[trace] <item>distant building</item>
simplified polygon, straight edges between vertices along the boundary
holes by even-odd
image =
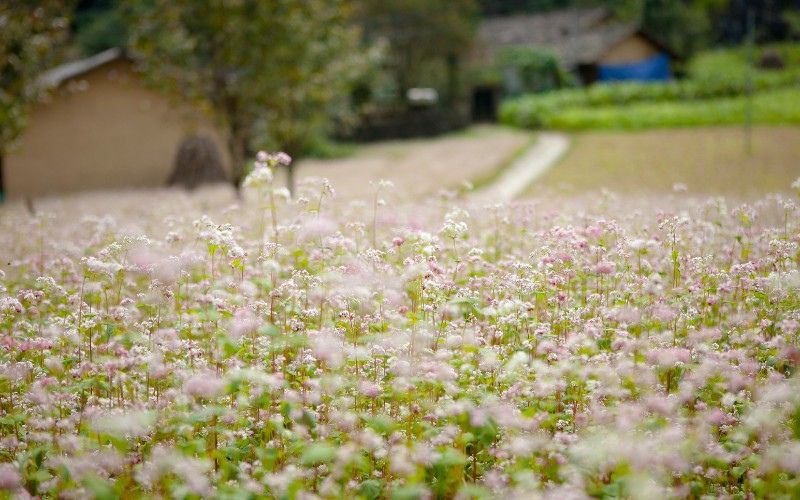
[[[675,57],[673,52],[642,31],[638,23],[622,22],[615,18],[608,9],[602,8],[587,9],[571,9],[531,15],[526,14],[487,18],[480,26],[475,57],[479,65],[491,65],[500,50],[510,47],[526,47],[546,50],[557,56],[563,67],[573,72],[583,85],[600,81],[635,80],[666,80],[672,77],[671,63]],[[490,86],[475,89],[475,104],[486,106],[486,100],[497,100],[502,89]]]
[[[176,156],[183,142],[197,136],[209,137],[217,147],[225,169],[229,171],[230,162],[223,133],[199,110],[176,96],[169,96],[146,87],[134,70],[132,61],[120,49],[111,49],[92,57],[60,66],[42,75],[40,83],[53,89],[48,98],[33,108],[27,126],[14,149],[7,153],[4,164],[3,179],[7,198],[98,189],[164,186],[170,178]]]

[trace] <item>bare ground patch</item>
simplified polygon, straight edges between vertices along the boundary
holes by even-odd
[[[530,143],[532,133],[494,126],[476,126],[466,131],[437,138],[382,142],[361,146],[348,158],[325,160],[306,159],[298,162],[297,180],[325,177],[330,180],[339,198],[368,198],[375,190],[370,183],[383,179],[392,181],[400,198],[418,198],[435,194],[440,190],[458,187],[461,183],[487,177],[510,161],[519,150]],[[281,172],[277,181],[285,183],[285,173]]]
[[[606,188],[617,192],[670,192],[676,183],[685,184],[690,193],[738,195],[745,196],[789,190],[792,181],[800,175],[800,127],[756,127],[753,131],[752,154],[746,152],[743,129],[736,127],[714,127],[708,128],[674,129],[633,132],[606,131],[576,134],[571,148],[560,162],[528,189],[527,194],[533,195],[552,190],[563,193],[578,193]]]

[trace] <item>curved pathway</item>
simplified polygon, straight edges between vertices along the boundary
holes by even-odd
[[[503,171],[497,180],[485,188],[473,193],[473,199],[480,202],[507,202],[512,200],[522,192],[534,181],[546,172],[549,168],[553,166],[568,149],[570,141],[566,134],[555,132],[541,132],[535,144]]]

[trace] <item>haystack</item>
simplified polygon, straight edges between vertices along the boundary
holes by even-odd
[[[175,158],[173,170],[168,182],[169,186],[182,186],[188,189],[193,189],[204,184],[224,182],[229,182],[229,177],[223,164],[222,157],[215,143],[207,136],[200,136],[194,135],[184,139]]]

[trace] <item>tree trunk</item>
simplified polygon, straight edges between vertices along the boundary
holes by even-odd
[[[295,169],[294,158],[292,162],[287,167],[287,185],[291,198],[295,198],[295,188],[296,190],[295,181]]]
[[[447,69],[447,104],[452,106],[455,105],[458,99],[459,89],[459,59],[457,55],[452,53],[447,55],[446,59]]]
[[[4,172],[4,154],[0,151],[0,203],[3,203],[5,199],[5,195]]]
[[[246,160],[247,150],[246,145],[247,141],[244,133],[240,130],[236,124],[232,124],[228,144],[229,150],[231,157],[231,180],[234,186],[238,189],[244,179],[244,165]]]
[[[241,111],[242,108],[238,100],[234,96],[229,95],[223,100],[228,129],[228,147],[231,158],[231,180],[234,186],[238,191],[245,175],[245,164],[246,160],[249,140],[249,130],[246,123],[242,116]]]

